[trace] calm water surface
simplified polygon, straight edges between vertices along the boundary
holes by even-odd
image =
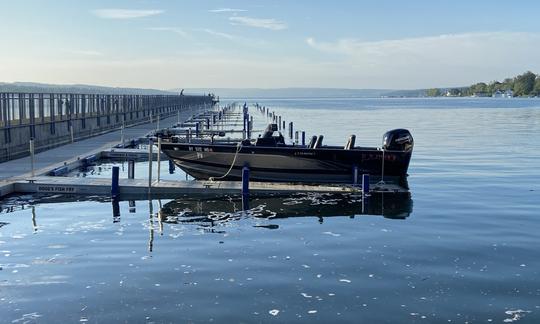
[[[0,323],[63,322],[291,322],[484,323],[495,322],[540,323],[540,100],[498,99],[334,99],[330,100],[259,100],[309,134],[324,134],[326,144],[345,144],[349,134],[357,134],[357,145],[379,146],[385,130],[402,127],[410,129],[416,141],[409,174],[412,197],[371,197],[369,204],[354,196],[306,195],[254,197],[249,211],[243,213],[237,196],[198,201],[183,197],[165,200],[119,202],[119,217],[110,200],[68,200],[61,196],[23,196],[3,200],[0,216]],[[255,127],[265,126],[262,120]]]

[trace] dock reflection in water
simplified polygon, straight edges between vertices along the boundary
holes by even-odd
[[[413,203],[409,193],[379,193],[364,198],[360,195],[342,194],[329,194],[312,193],[308,194],[299,194],[288,196],[277,196],[255,197],[250,200],[250,209],[242,211],[242,197],[227,197],[205,200],[179,199],[173,200],[165,204],[159,212],[160,218],[165,223],[195,223],[207,226],[211,226],[217,222],[229,221],[246,217],[267,218],[265,219],[296,217],[316,217],[323,223],[324,217],[345,216],[353,217],[357,215],[378,215],[392,219],[406,219],[412,212]]]

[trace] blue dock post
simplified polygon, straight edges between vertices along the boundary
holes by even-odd
[[[135,161],[133,160],[128,160],[128,179],[134,179],[135,171]]]
[[[289,122],[289,135],[290,139],[293,139],[293,122]]]
[[[169,165],[169,174],[174,174],[175,169],[175,165],[173,161],[174,160],[169,159],[168,161]]]
[[[241,190],[242,198],[242,206],[243,210],[245,210],[249,209],[249,181],[250,171],[248,166],[247,165],[243,167],[242,172],[242,192]]]
[[[278,119],[278,125],[280,131],[281,129],[282,124],[281,121],[281,116],[279,116]]]
[[[212,117],[212,124],[216,124],[216,115],[213,114]]]
[[[119,194],[119,167],[117,166],[113,166],[112,171],[111,193],[112,198],[117,198]]]
[[[356,186],[358,185],[358,167],[355,163],[355,165],[353,165],[353,185]]]
[[[285,120],[283,120],[282,129],[285,130],[286,128],[286,124]]]
[[[370,175],[368,174],[362,174],[362,194],[364,195],[368,195],[370,192]]]
[[[199,123],[196,123],[195,128],[195,136],[198,137],[199,137]]]
[[[301,134],[301,142],[302,146],[305,146],[305,131],[302,131]]]
[[[247,136],[247,127],[246,122],[247,120],[245,112],[243,115],[243,138],[245,139]]]
[[[242,195],[249,195],[249,177],[250,171],[248,166],[244,166],[242,169]]]
[[[210,119],[208,118],[206,118],[206,129],[210,129]]]

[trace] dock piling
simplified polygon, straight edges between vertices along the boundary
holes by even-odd
[[[242,202],[243,210],[249,209],[249,181],[250,171],[248,166],[244,166],[242,170],[242,187],[241,191],[242,197]]]
[[[370,192],[370,175],[368,174],[362,174],[362,194],[364,195],[368,195]]]
[[[153,143],[151,139],[149,142],[149,150],[148,159],[149,163],[148,168],[148,194],[152,193],[151,192],[152,182],[152,171],[153,153]]]
[[[293,122],[289,122],[289,138],[292,139],[293,139]]]
[[[135,171],[135,161],[133,160],[128,160],[128,179],[134,179]]]
[[[121,144],[123,148],[124,146],[124,123],[123,123],[120,130],[121,136]]]
[[[111,197],[114,199],[118,197],[119,193],[119,167],[117,166],[113,166],[112,171],[111,191]]]
[[[33,177],[35,176],[34,163],[35,154],[34,143],[34,138],[30,138],[29,145],[30,156],[31,172],[31,176]]]
[[[353,165],[353,184],[354,186],[358,185],[358,167],[357,165]]]
[[[306,139],[305,135],[306,135],[304,130],[303,132],[302,130],[301,135],[301,142],[302,146],[305,146],[305,137]]]
[[[161,166],[160,168],[161,156],[161,148],[162,138],[160,137],[158,137],[158,144],[157,161],[157,182],[161,181],[160,180],[160,172]]]
[[[175,165],[173,161],[174,160],[169,159],[168,161],[169,167],[169,174],[174,174],[175,169]]]

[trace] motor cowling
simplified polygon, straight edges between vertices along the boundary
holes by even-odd
[[[414,145],[414,141],[412,136],[410,132],[406,129],[396,129],[388,131],[384,134],[382,146],[384,150],[403,151],[407,152],[412,151]]]

